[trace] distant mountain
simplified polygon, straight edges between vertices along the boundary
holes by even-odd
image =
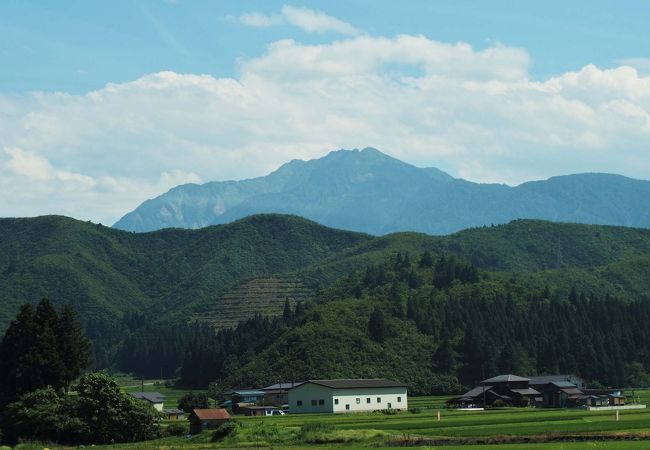
[[[181,185],[154,199],[145,202],[119,220],[113,227],[123,230],[141,232],[173,227],[194,229],[216,224],[223,224],[256,213],[278,213],[299,215],[329,226],[380,235],[400,231],[417,231],[433,234],[446,234],[470,227],[504,223],[521,218],[539,219],[564,222],[650,227],[650,181],[637,180],[617,175],[592,173],[555,177],[542,181],[528,182],[515,187],[499,184],[481,184],[455,178],[435,168],[418,168],[388,156],[375,149],[367,148],[363,150],[345,150],[335,151],[322,158],[308,161],[293,160],[267,176],[246,180]]]

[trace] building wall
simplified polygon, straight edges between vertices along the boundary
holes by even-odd
[[[389,409],[404,410],[408,409],[407,391],[405,387],[402,388],[377,388],[347,389],[333,390],[334,407],[333,412],[337,413],[371,411]]]
[[[383,388],[333,389],[310,383],[306,383],[289,391],[289,410],[291,414],[300,413],[331,412],[338,413],[372,411],[390,408],[404,410],[408,409],[407,391],[405,387],[399,388]],[[303,402],[300,407],[297,402]]]
[[[163,410],[164,403],[152,403],[152,405],[157,411],[162,412]]]
[[[333,412],[333,402],[332,389],[322,386],[310,383],[306,383],[289,390],[289,412],[292,414],[298,413]],[[303,404],[298,405],[299,401]],[[313,404],[314,400],[316,404]]]

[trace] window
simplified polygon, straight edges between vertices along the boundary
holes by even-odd
[[[388,409],[392,409],[392,405],[389,401],[389,403],[387,403],[387,407]]]
[[[339,404],[339,399],[334,399],[334,404],[337,405]]]
[[[360,398],[356,398],[356,404],[360,404],[361,403]]]
[[[345,407],[346,410],[350,410],[350,405],[348,404],[346,404]]]
[[[397,398],[397,402],[401,402],[401,396],[398,396]]]
[[[381,403],[381,397],[377,397],[377,403]]]
[[[317,400],[311,400],[311,404],[312,406],[316,406],[317,404]]]
[[[324,401],[325,400],[321,399],[319,400],[318,401],[318,405],[320,406],[324,405]]]
[[[371,398],[367,397],[369,398],[366,399],[368,404],[372,403],[371,402]]]
[[[302,402],[303,404],[302,400],[299,400],[296,402],[297,406],[302,406]]]

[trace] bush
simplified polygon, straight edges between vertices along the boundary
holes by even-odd
[[[504,401],[500,399],[498,399],[494,401],[492,405],[494,407],[504,407],[505,405]]]
[[[298,435],[299,440],[306,443],[321,443],[328,442],[326,435],[333,433],[336,429],[336,427],[330,423],[316,422],[308,423],[302,426]]]
[[[381,410],[382,414],[387,415],[395,415],[399,412],[397,410],[393,409],[385,409]]]
[[[227,437],[236,435],[238,426],[235,422],[230,421],[222,424],[217,427],[214,431],[212,437],[213,442],[221,440]]]
[[[188,431],[185,426],[184,426],[180,424],[173,424],[169,426],[165,429],[165,434],[169,436],[181,436],[187,434]]]
[[[421,413],[421,408],[416,408],[418,407],[409,409],[409,412],[413,414],[417,414]]]

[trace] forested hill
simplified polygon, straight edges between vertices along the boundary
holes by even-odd
[[[384,264],[398,253],[416,256],[428,251],[436,258],[445,255],[457,255],[495,282],[509,284],[522,299],[531,292],[543,292],[547,287],[561,295],[567,295],[573,287],[587,294],[609,295],[617,301],[647,300],[650,289],[650,230],[617,227],[577,225],[523,220],[500,226],[470,229],[445,237],[436,237],[415,233],[400,233],[379,237],[328,228],[295,216],[257,215],[228,224],[196,230],[170,229],[148,233],[132,233],[58,216],[23,219],[0,219],[0,329],[4,329],[22,302],[36,302],[46,296],[56,305],[70,302],[78,312],[94,345],[96,363],[101,366],[116,364],[115,356],[119,353],[124,370],[137,370],[130,364],[138,360],[143,368],[157,366],[121,345],[125,335],[132,345],[144,343],[149,349],[159,348],[171,353],[173,339],[179,339],[175,354],[165,353],[166,373],[173,372],[185,358],[185,326],[192,321],[218,321],[224,304],[228,302],[228,324],[249,318],[257,312],[269,313],[261,297],[250,294],[250,290],[281,286],[272,295],[274,303],[281,304],[284,291],[299,295],[308,306],[351,274],[362,272],[370,265]],[[239,299],[245,307],[237,309]]]
[[[196,230],[170,229],[151,233],[135,234],[59,216],[18,219],[0,219],[0,331],[4,329],[21,303],[38,301],[41,297],[48,297],[56,304],[71,303],[79,312],[92,333],[109,333],[126,312],[146,314],[159,319],[183,312],[191,305],[215,298],[234,284],[252,277],[295,271],[369,239],[367,235],[331,229],[297,217],[289,216],[261,215],[240,220],[231,224]]]
[[[650,227],[650,181],[638,180],[611,174],[587,173],[553,177],[546,180],[527,182],[514,187],[503,184],[483,184],[455,178],[435,168],[419,168],[393,158],[373,148],[361,150],[340,150],[310,161],[293,160],[266,176],[238,181],[210,182],[202,185],[190,184],[178,186],[155,198],[146,201],[115,223],[116,228],[140,232],[172,227],[195,228],[224,223],[256,213],[269,212],[299,215],[329,226],[381,235],[392,232],[414,231],[443,235],[471,227],[506,223],[519,218],[581,223]]]

